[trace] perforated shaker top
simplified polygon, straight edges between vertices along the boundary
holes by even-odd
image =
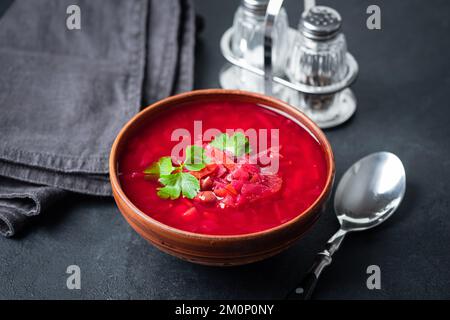
[[[318,40],[324,40],[332,38],[338,33],[341,27],[342,21],[340,14],[335,10],[329,7],[323,6],[315,6],[306,12],[302,14],[302,17],[300,21],[300,29],[304,36],[311,39]]]

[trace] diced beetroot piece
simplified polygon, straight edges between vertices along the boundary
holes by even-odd
[[[224,197],[228,195],[236,196],[238,193],[231,184],[226,184],[226,185],[222,187],[218,187],[214,189],[214,192],[216,196],[220,197]]]
[[[252,176],[249,181],[251,183],[260,183],[262,180],[260,175],[259,174],[256,174],[252,175]]]
[[[272,167],[273,166],[268,166],[266,167],[262,167],[261,170],[261,174],[266,175],[276,175],[277,173],[278,168]]]
[[[218,164],[208,164],[202,170],[198,171],[190,171],[190,173],[198,179],[200,179],[203,177],[213,174],[217,169]]]
[[[231,171],[232,170],[236,167],[236,164],[231,162],[232,163],[228,162],[226,162],[222,164],[224,165],[226,169]]]
[[[225,188],[228,192],[231,196],[232,195],[236,196],[238,193],[231,184],[227,184],[225,187]]]
[[[194,171],[190,172],[192,175],[198,179],[201,179],[203,175],[202,170],[198,171]]]
[[[225,180],[217,178],[216,177],[213,183],[213,187],[214,191],[216,189],[224,188],[225,186],[228,182]]]
[[[247,197],[252,198],[257,197],[263,193],[264,189],[263,185],[260,184],[244,183],[241,189],[241,194]]]
[[[216,176],[219,177],[219,178],[224,176],[227,172],[227,171],[226,167],[220,164],[219,163],[217,171]]]
[[[241,189],[244,183],[243,181],[237,180],[230,181],[232,186],[238,193],[241,192]]]
[[[217,187],[219,188],[215,188],[213,192],[214,192],[217,197],[224,197],[228,195],[228,191],[223,187]]]
[[[221,200],[221,202],[224,206],[225,207],[234,207],[236,204],[233,196],[229,195],[228,195],[224,197],[225,198]]]
[[[201,190],[205,191],[207,190],[211,190],[213,185],[213,181],[210,175],[206,177],[201,179],[200,182],[200,186]]]
[[[194,199],[196,201],[201,202],[199,203],[210,204],[215,203],[217,199],[216,195],[211,191],[202,191],[198,193]]]
[[[238,168],[231,173],[231,177],[234,179],[239,180],[244,180],[244,181],[249,179],[249,172],[245,170],[246,169],[242,166]]]
[[[177,204],[174,208],[173,206],[173,210],[176,214],[177,215],[181,216],[182,214],[191,208],[192,208],[192,204],[189,205],[189,206],[182,204]]]
[[[282,178],[277,175],[268,175],[263,177],[265,178],[265,183],[269,188],[271,192],[271,193],[275,193],[279,192],[282,186]]]
[[[181,215],[182,219],[187,222],[192,222],[198,218],[199,216],[199,214],[196,208],[195,207],[191,207],[183,213]]]

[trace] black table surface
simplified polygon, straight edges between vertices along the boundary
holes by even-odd
[[[373,230],[349,235],[331,265],[324,273],[314,294],[315,299],[385,299],[450,298],[450,212],[449,208],[450,178],[450,108],[449,104],[450,84],[450,2],[445,0],[421,1],[388,1],[337,0],[317,2],[335,7],[342,15],[349,48],[360,64],[360,75],[353,89],[358,100],[358,111],[348,123],[326,132],[335,153],[338,179],[353,162],[370,153],[383,150],[394,152],[402,159],[407,173],[407,191],[402,205],[389,221]],[[315,255],[339,226],[331,209],[325,212],[308,235],[286,251],[270,259],[246,266],[223,268],[201,266],[182,261],[161,252],[150,245],[133,231],[121,216],[112,199],[103,199],[74,195],[36,220],[32,227],[13,239],[0,238],[0,298],[113,299],[280,299],[309,267]],[[219,37],[231,24],[238,1],[196,0],[197,13],[204,18],[204,30],[199,34],[196,52],[196,88],[218,87],[218,73],[224,61],[219,52]],[[367,6],[375,3],[381,7],[382,30],[367,30]],[[66,286],[68,265],[78,265],[81,270],[81,290],[68,290]],[[366,285],[368,265],[378,265],[381,271],[381,290],[369,290]],[[285,1],[292,27],[298,23],[302,0]],[[7,7],[2,1],[0,13]]]

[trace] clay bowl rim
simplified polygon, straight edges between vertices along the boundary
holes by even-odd
[[[299,110],[284,102],[278,99],[261,94],[250,92],[237,90],[217,89],[204,89],[190,91],[165,98],[150,105],[139,112],[124,125],[118,134],[112,146],[109,159],[109,172],[111,185],[114,192],[139,219],[152,226],[183,237],[194,239],[212,241],[225,241],[248,240],[275,233],[292,225],[314,213],[319,206],[328,199],[326,198],[332,186],[335,172],[335,167],[334,156],[328,140],[323,132],[315,123]],[[152,112],[154,109],[189,101],[182,101],[193,96],[203,96],[206,101],[208,97],[216,97],[219,95],[224,97],[229,96],[243,96],[252,99],[259,100],[258,104],[263,105],[267,103],[268,108],[275,109],[269,105],[273,104],[281,108],[274,111],[286,117],[287,114],[306,127],[321,144],[326,158],[328,169],[326,182],[324,187],[317,199],[306,209],[301,212],[294,218],[284,223],[271,228],[256,232],[250,233],[231,235],[214,235],[191,232],[172,227],[152,218],[137,208],[127,196],[121,187],[117,174],[117,161],[118,155],[117,149],[126,132],[130,129],[139,118],[145,117],[147,113]],[[295,118],[284,110],[288,108],[290,112],[295,114]],[[119,207],[122,214],[128,215],[122,212]]]

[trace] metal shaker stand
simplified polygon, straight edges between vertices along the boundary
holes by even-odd
[[[285,77],[281,77],[273,76],[272,67],[272,42],[273,44],[272,31],[274,22],[283,4],[283,0],[270,0],[267,9],[265,19],[264,46],[264,70],[251,65],[245,61],[234,56],[231,47],[233,28],[228,29],[223,35],[220,42],[220,46],[222,54],[227,61],[231,64],[231,68],[236,67],[241,68],[264,78],[264,90],[266,95],[272,95],[274,83],[303,94],[318,95],[326,95],[340,93],[340,99],[336,103],[340,103],[343,110],[332,119],[327,121],[321,122],[314,119],[321,128],[328,128],[336,126],[346,121],[352,116],[356,109],[356,99],[351,91],[348,87],[356,80],[359,69],[358,64],[353,56],[347,52],[346,56],[347,72],[344,78],[338,82],[323,86],[315,86],[299,83],[292,83]],[[293,43],[297,30],[289,27],[288,38],[291,44]],[[296,106],[301,110],[302,106]]]

